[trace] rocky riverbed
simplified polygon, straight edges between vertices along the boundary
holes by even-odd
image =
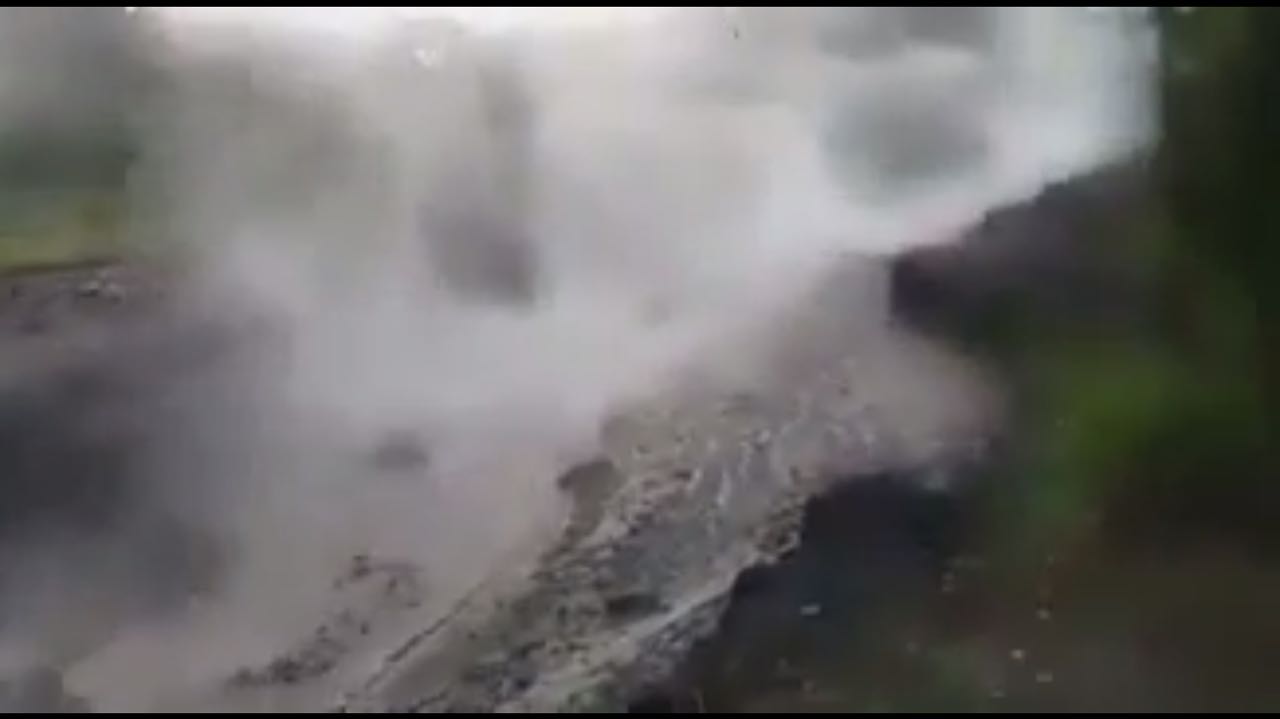
[[[412,557],[380,555],[358,546],[335,550],[324,608],[271,651],[160,705],[199,707],[382,710],[618,708],[635,700],[674,668],[695,641],[714,629],[741,570],[775,560],[794,544],[804,502],[842,475],[979,455],[999,404],[988,382],[970,364],[897,327],[888,319],[886,266],[879,260],[849,257],[808,295],[755,324],[742,346],[750,348],[732,379],[699,374],[697,366],[665,390],[618,409],[601,428],[595,449],[540,481],[562,495],[564,524],[537,544],[441,595],[430,569]],[[58,407],[50,421],[110,444],[121,437],[97,438],[94,415],[127,403],[137,415],[153,410],[157,387],[186,386],[165,378],[205,374],[222,362],[214,348],[248,342],[243,336],[184,355],[197,335],[156,319],[167,314],[158,284],[121,265],[11,278],[3,317],[10,342],[8,377],[42,380],[81,376],[102,391],[82,396],[35,393],[32,407]],[[99,618],[94,631],[52,633],[68,646],[39,673],[13,676],[54,677],[31,692],[19,677],[8,695],[18,707],[66,696],[98,709],[135,704],[149,695],[144,683],[113,698],[110,656],[137,642],[157,616],[169,623],[200,622],[202,596],[215,597],[225,552],[199,550],[202,534],[179,522],[164,540],[178,551],[163,567],[135,549],[122,574],[185,571],[188,583]],[[402,437],[370,451],[372,472],[415,475],[429,471],[430,452]],[[53,500],[46,522],[77,524],[84,517]],[[76,585],[82,592],[120,577],[88,573]],[[127,427],[130,441],[150,436],[150,418]],[[71,466],[64,474],[62,491],[92,473]],[[112,537],[121,525],[89,522],[93,536]],[[942,471],[923,482],[941,488],[951,479]],[[124,468],[104,479],[127,485],[131,475]],[[31,419],[18,413],[5,431],[13,433]],[[66,357],[67,369],[53,372],[53,357]],[[95,506],[119,489],[108,487]]]
[[[795,545],[804,503],[838,478],[892,467],[931,466],[939,470],[902,477],[941,492],[953,480],[949,468],[981,457],[999,406],[992,389],[972,366],[893,326],[865,305],[885,301],[882,264],[851,261],[810,297],[768,327],[772,339],[751,379],[719,393],[691,378],[688,386],[623,412],[603,428],[602,453],[565,473],[559,482],[575,503],[564,533],[519,588],[408,641],[365,684],[338,703],[345,710],[518,710],[613,709],[626,706],[671,672],[695,643],[715,628],[743,569],[773,562]]]

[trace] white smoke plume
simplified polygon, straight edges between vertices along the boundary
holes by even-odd
[[[164,79],[136,110],[144,147],[130,184],[138,231],[193,271],[181,301],[200,317],[264,328],[265,338],[183,386],[144,468],[174,495],[227,545],[228,567],[216,590],[181,612],[138,624],[63,658],[71,686],[106,708],[190,707],[239,666],[265,661],[324,614],[332,575],[356,552],[404,558],[424,565],[430,603],[443,609],[485,577],[530,559],[555,528],[556,471],[595,452],[599,424],[633,398],[649,397],[690,367],[735,373],[745,338],[806,292],[838,256],[886,254],[917,243],[944,241],[987,210],[1139,149],[1147,139],[1152,42],[1147,29],[1125,17],[1073,9],[905,8],[794,9],[724,8],[614,12],[573,9],[404,12],[387,9],[175,9],[131,12],[151,28],[148,50]]]

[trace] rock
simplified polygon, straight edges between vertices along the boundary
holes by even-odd
[[[576,493],[603,484],[608,484],[616,480],[618,473],[616,466],[607,458],[596,458],[573,466],[558,478],[557,485],[560,489],[572,493]]]
[[[353,556],[350,569],[347,576],[351,581],[357,581],[369,575],[373,569],[368,555],[362,553]]]
[[[657,595],[646,592],[631,592],[610,597],[605,600],[604,605],[605,614],[614,619],[634,619],[659,612],[664,609],[664,605]]]
[[[597,458],[571,467],[557,479],[557,486],[572,496],[573,507],[568,527],[561,543],[570,545],[588,536],[599,524],[605,514],[605,505],[623,483],[624,477],[613,462],[606,458]]]
[[[378,470],[388,472],[403,472],[422,468],[429,462],[429,455],[424,443],[419,437],[409,432],[400,431],[391,433],[372,452],[372,463]]]
[[[95,297],[101,294],[103,290],[103,284],[100,279],[94,278],[80,284],[76,289],[76,293],[82,297]]]
[[[296,650],[275,659],[265,666],[259,669],[244,668],[237,670],[230,680],[231,686],[244,687],[265,686],[282,684],[291,685],[326,674],[333,669],[342,653],[346,650],[346,646],[331,637],[318,635]]]

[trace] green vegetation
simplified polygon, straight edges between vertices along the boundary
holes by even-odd
[[[122,128],[109,128],[96,132],[78,129],[47,130],[26,125],[0,135],[0,269],[78,261],[114,255],[124,249],[125,181],[133,156],[131,135]]]
[[[73,261],[116,255],[123,248],[125,216],[125,183],[138,143],[131,117],[154,77],[139,44],[141,28],[117,7],[42,8],[0,7],[0,63],[7,71],[0,103],[0,269]]]
[[[1017,710],[1275,710],[1280,701],[1273,679],[1280,593],[1280,270],[1280,13],[1270,8],[1216,7],[1155,13],[1162,34],[1161,139],[1144,171],[1149,186],[1132,206],[1072,239],[1089,244],[1089,265],[1124,291],[1099,303],[1089,280],[1067,287],[1067,301],[1050,306],[1027,300],[1033,284],[1018,285],[973,313],[959,310],[945,322],[952,333],[1005,371],[1014,388],[1016,418],[1004,460],[983,485],[972,551],[984,558],[983,571],[959,576],[956,600],[920,610],[905,631],[930,627],[939,638],[929,648],[939,663],[913,674],[919,681],[876,706],[904,706],[915,697],[939,694],[949,709],[963,710],[983,688],[981,650],[1003,685],[989,706]],[[845,680],[841,707],[859,706],[884,692]],[[1008,659],[1010,646],[1026,652],[1026,664]]]
[[[125,248],[124,221],[121,192],[112,190],[62,190],[34,192],[0,192],[0,270],[63,263],[113,256]]]
[[[1280,14],[1265,8],[1234,8],[1157,13],[1165,41],[1162,92],[1163,137],[1154,164],[1155,193],[1144,215],[1123,220],[1106,243],[1121,249],[1106,261],[1140,263],[1148,281],[1142,301],[1151,308],[1113,326],[1055,324],[1051,336],[1004,335],[1008,352],[1016,351],[1029,378],[1024,387],[1031,418],[1023,457],[1030,525],[1056,532],[1101,516],[1107,529],[1132,537],[1151,529],[1162,542],[1172,533],[1210,530],[1247,541],[1254,549],[1277,545],[1270,519],[1280,507],[1280,486],[1274,486],[1280,451],[1269,443],[1280,416],[1280,284],[1273,275],[1280,267],[1280,206],[1273,201],[1280,184]]]

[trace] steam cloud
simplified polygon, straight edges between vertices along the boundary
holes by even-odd
[[[129,15],[147,26],[145,52],[162,77],[132,111],[144,145],[129,182],[137,231],[190,271],[173,313],[183,324],[224,328],[235,340],[178,378],[136,377],[145,442],[129,472],[144,476],[147,499],[216,545],[200,601],[148,620],[90,611],[94,631],[49,619],[12,633],[22,661],[51,661],[67,669],[71,684],[106,708],[181,706],[245,663],[261,662],[316,623],[336,568],[359,551],[409,559],[425,566],[430,602],[443,608],[491,572],[523,562],[555,530],[555,472],[594,451],[600,421],[694,366],[732,374],[746,340],[775,311],[797,301],[839,257],[884,255],[915,243],[944,241],[993,206],[1019,200],[1052,181],[1136,151],[1147,140],[1152,39],[1132,18],[1073,9],[883,8],[818,9],[724,8],[654,12],[594,23],[522,19],[401,18],[350,9],[331,15],[199,15],[178,9]],[[84,574],[77,552],[59,552],[55,569],[34,570],[11,615],[47,604],[63,616],[76,605],[48,599],[95,585],[103,595],[133,595],[149,576]],[[3,80],[33,68],[5,63]]]

